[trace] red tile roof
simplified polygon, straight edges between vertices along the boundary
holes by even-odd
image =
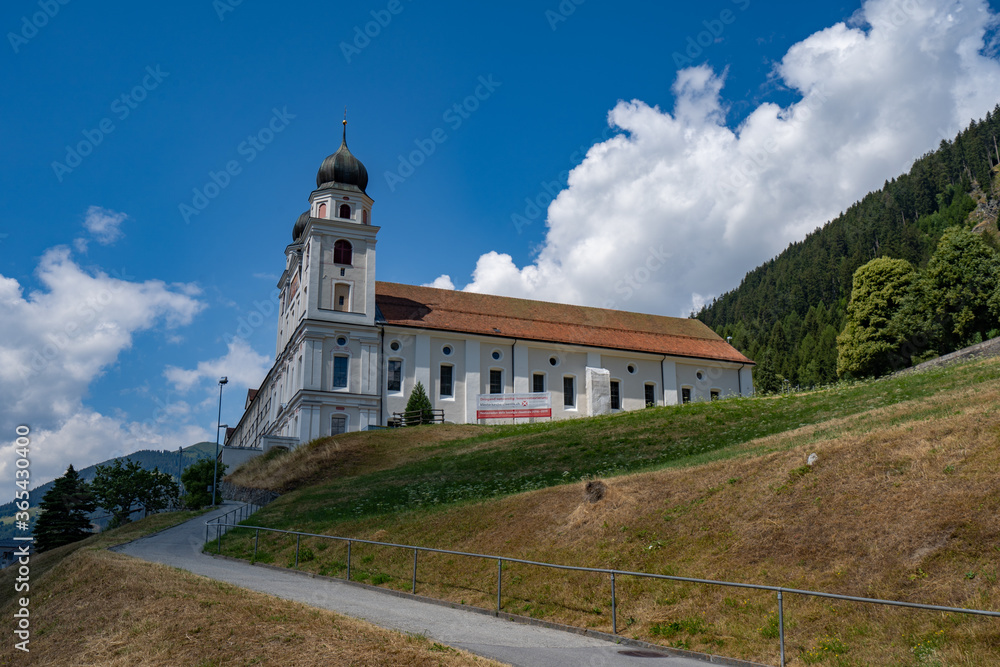
[[[376,303],[386,323],[399,326],[530,340],[753,364],[700,320],[611,310],[382,282],[376,282]]]

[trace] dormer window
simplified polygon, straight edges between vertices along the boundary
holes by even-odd
[[[351,219],[351,207],[347,204],[341,204],[339,208],[339,217],[343,219]]]
[[[350,242],[340,239],[335,242],[334,247],[334,263],[337,264],[352,265],[352,246]]]
[[[317,216],[319,218],[325,219],[327,215],[327,205],[325,202],[319,204]]]

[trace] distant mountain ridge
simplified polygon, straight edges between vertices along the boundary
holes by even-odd
[[[141,450],[125,456],[117,457],[78,470],[81,478],[88,483],[96,477],[97,467],[112,464],[116,461],[133,460],[146,470],[157,469],[173,476],[180,484],[180,474],[185,468],[203,458],[211,458],[214,454],[215,442],[202,442],[183,448],[182,452],[166,450]],[[17,510],[13,501],[0,506],[0,539],[6,539],[18,534],[24,535],[24,531],[16,531],[12,518]],[[33,516],[32,523],[37,508],[45,494],[54,485],[54,480],[29,491],[29,498]],[[105,513],[99,509],[98,514]]]

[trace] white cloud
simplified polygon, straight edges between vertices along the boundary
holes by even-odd
[[[204,305],[196,299],[197,289],[190,285],[168,285],[160,281],[133,282],[128,275],[112,276],[102,272],[86,273],[71,258],[68,248],[60,247],[45,252],[35,273],[43,288],[27,294],[17,280],[0,275],[0,432],[13,433],[16,425],[27,424],[32,430],[32,479],[39,482],[61,475],[70,461],[81,467],[96,460],[102,460],[117,452],[134,451],[160,441],[173,448],[175,441],[190,444],[184,431],[159,430],[142,435],[141,424],[130,423],[124,416],[109,417],[94,412],[82,404],[92,382],[117,360],[120,353],[131,347],[134,334],[159,326],[173,328],[189,324]],[[0,485],[13,477],[12,459],[0,459]]]
[[[179,391],[186,392],[208,380],[213,387],[223,375],[234,388],[258,388],[273,363],[270,358],[255,352],[246,341],[235,336],[229,343],[227,353],[220,358],[199,362],[195,369],[184,369],[174,366],[168,366],[163,374]]]
[[[443,274],[430,283],[421,286],[447,290],[454,290],[455,286],[450,276],[446,274]]]
[[[117,212],[97,206],[90,206],[85,214],[84,226],[101,245],[109,245],[123,236],[120,226],[129,217],[124,213]],[[86,247],[86,241],[78,240],[83,242],[84,250]]]
[[[912,161],[993,108],[1000,85],[1000,63],[985,54],[984,35],[998,20],[983,1],[949,2],[942,0],[870,0],[852,19],[814,34],[790,48],[774,71],[774,81],[796,92],[801,99],[787,108],[762,103],[734,130],[725,125],[726,103],[722,95],[725,76],[704,66],[681,70],[674,85],[675,108],[669,113],[639,101],[621,102],[609,113],[609,122],[626,132],[592,147],[548,210],[546,239],[534,263],[518,268],[509,255],[493,252],[481,256],[465,290],[679,315],[738,285],[744,273],[836,216],[856,200],[908,169]]]

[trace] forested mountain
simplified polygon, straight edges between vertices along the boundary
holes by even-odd
[[[723,336],[732,336],[732,344],[758,363],[757,375],[769,389],[780,388],[786,382],[792,386],[812,386],[837,379],[837,336],[843,329],[855,270],[876,257],[905,259],[915,267],[925,267],[946,228],[958,225],[996,231],[997,191],[996,173],[1000,158],[997,141],[1000,136],[1000,104],[982,120],[975,121],[952,141],[942,141],[938,149],[919,158],[908,173],[893,179],[851,206],[847,211],[746,275],[738,288],[717,298],[695,315]],[[986,235],[990,243],[995,243],[993,233]]]

